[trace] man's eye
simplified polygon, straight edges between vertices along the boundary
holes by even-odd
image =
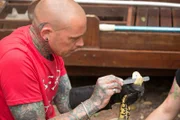
[[[76,38],[71,39],[74,41],[75,41],[78,39]]]
[[[71,41],[75,42],[75,41],[79,39],[77,38],[71,38]]]

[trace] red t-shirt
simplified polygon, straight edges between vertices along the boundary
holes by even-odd
[[[24,26],[16,30],[10,35],[6,37],[0,41],[0,120],[14,120],[14,119],[10,111],[8,106],[11,106],[36,102],[43,101],[46,114],[46,119],[51,118],[55,116],[55,112],[53,107],[51,103],[53,99],[56,94],[59,81],[59,78],[65,74],[66,72],[64,65],[63,59],[61,57],[54,55],[54,60],[52,61],[48,60],[41,55],[35,47],[32,42],[29,30],[29,26]]]

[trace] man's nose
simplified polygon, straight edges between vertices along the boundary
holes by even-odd
[[[76,44],[79,48],[80,47],[84,46],[84,41],[82,37],[80,38],[79,39]]]

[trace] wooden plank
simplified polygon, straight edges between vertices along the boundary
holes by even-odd
[[[138,71],[140,72],[142,76],[165,76],[163,77],[168,76],[174,76],[176,70],[162,69],[149,69],[133,68],[122,68],[102,67],[98,67],[82,66],[72,66],[66,65],[66,70],[67,68],[68,75],[73,76],[102,76],[112,74],[119,76],[130,76],[134,71]]]
[[[0,29],[0,40],[6,36],[13,32],[14,29]]]
[[[100,21],[100,24],[110,24],[123,25],[127,25],[127,21]]]
[[[32,3],[31,2],[22,0],[21,2],[16,1],[14,2],[9,1],[8,4],[10,6],[28,6]],[[34,0],[34,1],[35,1],[36,0]]]
[[[157,69],[175,69],[180,68],[180,52],[159,51],[146,51],[140,50],[142,51],[136,50],[122,50],[102,49],[98,49],[84,48],[74,53],[68,57],[64,58],[66,65],[73,66],[84,66],[101,67],[128,68],[138,68]]]
[[[25,23],[18,23],[16,24],[3,24],[3,27],[1,28],[6,29],[15,29],[22,26],[29,25]]]
[[[135,22],[135,14],[136,8],[132,6],[131,5],[128,9],[127,23],[127,26],[134,26]]]
[[[100,48],[114,49],[133,50],[152,50],[169,51],[180,51],[180,34],[178,33],[160,33],[142,32],[100,32]]]
[[[87,15],[88,14],[93,14],[97,16],[102,21],[117,21],[115,22],[119,21],[120,23],[118,24],[121,24],[121,21],[127,21],[128,7],[124,6],[106,5],[99,5],[93,4],[95,5],[87,4],[81,4],[81,5],[85,11]]]
[[[92,15],[87,15],[87,30],[84,36],[84,46],[87,47],[98,48],[99,46],[99,20],[96,16]]]
[[[173,8],[173,26],[176,27],[180,27],[180,21],[179,23],[180,19],[180,8]]]
[[[21,23],[25,24],[29,24],[31,22],[28,20],[22,20],[24,19],[18,20],[10,20],[0,19],[0,23],[8,24],[11,23],[9,24],[14,24],[19,23],[17,24]]]
[[[155,7],[151,8],[149,8],[148,11],[148,26],[159,26],[159,8]]]
[[[17,28],[21,26],[24,26],[32,23],[28,20],[8,20],[0,19],[0,24],[3,25],[1,28],[6,29],[13,29]]]
[[[147,20],[148,12],[148,8],[144,7],[138,7],[137,10],[136,20],[136,24],[134,25],[139,26],[147,26],[147,24],[148,18]]]
[[[160,26],[167,27],[172,27],[172,17],[171,8],[160,8]]]

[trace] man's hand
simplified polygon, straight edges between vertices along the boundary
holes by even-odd
[[[125,96],[123,95],[127,95],[127,97],[125,102],[128,106],[132,104],[138,100],[139,98],[143,96],[144,92],[144,84],[140,85],[130,84],[126,85],[123,85],[122,88],[121,93],[120,93],[113,95],[107,107],[107,108],[111,107],[111,105],[115,104],[113,103],[121,102],[122,98]]]
[[[128,105],[128,106],[132,104],[138,100],[138,98],[142,97],[144,93],[144,88],[143,81],[144,81],[142,76],[141,75],[138,71],[134,71],[132,74],[132,78],[137,80],[132,84],[128,85],[124,85],[122,91],[121,95],[120,93],[120,98],[124,97],[124,95],[128,95],[127,96],[125,100],[124,103]]]
[[[121,87],[123,84],[122,79],[117,77],[113,75],[106,75],[108,76],[101,77],[98,79],[94,89],[94,91],[90,99],[94,105],[98,107],[100,109],[104,108],[109,102],[110,99],[112,95],[114,95],[116,93],[120,93],[121,91]]]
[[[129,104],[133,104],[133,103],[138,100],[137,99],[143,95],[144,91],[144,87],[143,85],[141,86],[136,86],[132,84],[128,85],[121,86],[122,88],[122,89],[120,93],[118,93],[114,94],[110,99],[109,103],[107,105],[104,109],[110,109],[112,105],[118,102],[121,102],[124,95],[128,95],[128,100]],[[86,86],[74,88],[73,87],[70,91],[70,104],[72,108],[74,108],[82,102],[88,99],[92,96],[92,95],[94,91],[95,87],[94,85],[92,86]]]

